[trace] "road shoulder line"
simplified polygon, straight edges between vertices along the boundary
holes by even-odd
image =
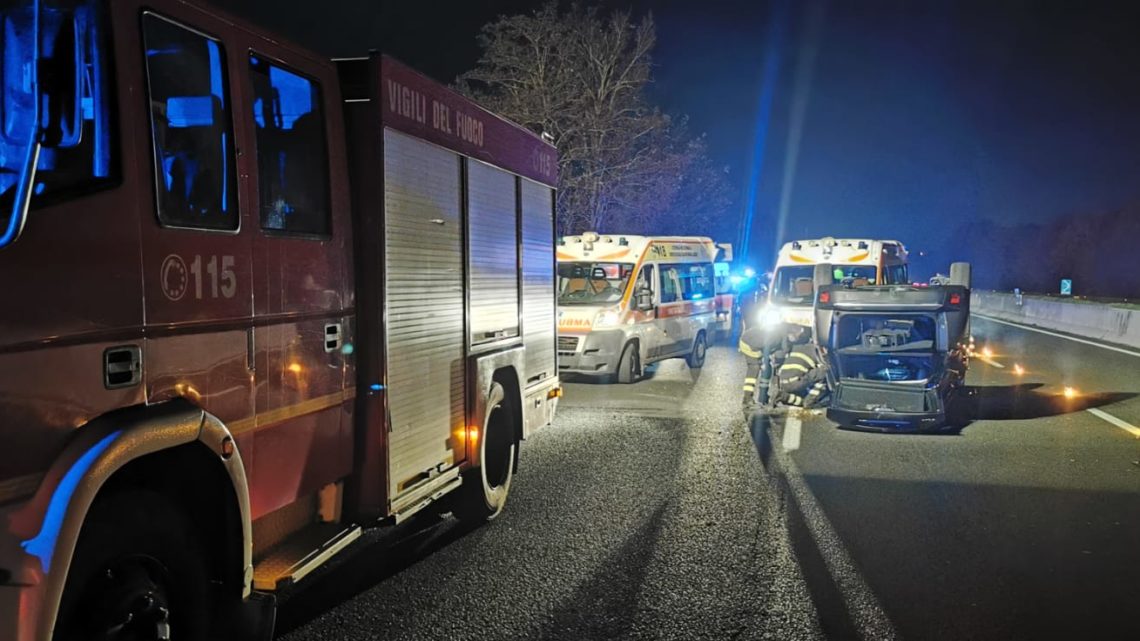
[[[1001,319],[976,312],[971,312],[971,314],[984,320],[1010,326],[1017,328],[1044,334],[1118,352],[1136,357],[1140,357],[1140,352],[1129,350],[1124,348],[1106,344],[1061,333],[1040,328],[1033,326]]]
[[[1087,408],[1087,411],[1109,423],[1129,433],[1135,437],[1140,439],[1140,428],[1132,425],[1127,422],[1097,408]]]
[[[847,613],[859,636],[864,641],[892,641],[900,638],[880,602],[862,575],[852,557],[788,451],[782,447],[783,438],[777,439],[772,424],[756,415],[749,422],[749,432],[759,427],[770,448],[768,454],[775,469],[768,469],[769,474],[778,474],[791,498],[792,509],[798,509],[819,554],[847,609]]]

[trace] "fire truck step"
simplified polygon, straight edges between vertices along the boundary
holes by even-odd
[[[319,523],[303,529],[269,550],[255,562],[253,583],[256,590],[274,591],[302,580],[305,576],[344,549],[361,535],[362,527],[355,525],[346,528],[343,524]]]

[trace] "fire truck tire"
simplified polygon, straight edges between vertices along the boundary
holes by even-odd
[[[695,339],[692,350],[686,357],[686,362],[690,369],[698,369],[703,367],[707,353],[707,339],[705,331],[700,331]]]
[[[619,363],[617,373],[617,379],[620,384],[628,384],[636,382],[640,374],[640,356],[637,342],[629,341],[623,350]]]
[[[513,476],[518,429],[517,418],[503,387],[499,382],[493,382],[486,403],[487,408],[483,428],[479,436],[480,466],[465,472],[464,481],[457,492],[453,512],[456,517],[466,523],[477,524],[493,520],[500,514],[505,506]]]
[[[204,555],[192,525],[183,513],[157,493],[144,490],[128,490],[95,502],[83,526],[68,575],[54,634],[55,641],[77,641],[91,639],[178,639],[202,641],[210,637],[209,583]]]

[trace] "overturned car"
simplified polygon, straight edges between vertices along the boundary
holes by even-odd
[[[814,307],[815,336],[828,367],[828,383],[832,393],[826,416],[841,426],[880,431],[926,431],[945,426],[950,405],[964,383],[970,354],[970,268],[968,263],[953,263],[949,283],[926,287],[899,285],[852,287],[830,284],[830,274],[821,274]]]

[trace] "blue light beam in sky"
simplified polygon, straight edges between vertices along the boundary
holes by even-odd
[[[742,224],[741,237],[738,246],[743,249],[742,255],[750,256],[749,250],[753,223],[755,218],[759,185],[761,179],[766,145],[770,127],[773,102],[780,68],[782,47],[787,18],[787,4],[785,0],[774,0],[771,6],[771,13],[765,38],[766,44],[758,104],[751,165]]]
[[[790,210],[804,127],[813,81],[816,58],[825,16],[826,5],[821,0],[810,4],[807,9],[807,22],[806,33],[800,44],[795,70],[789,130],[783,169],[776,232],[772,240],[773,256],[777,253],[786,233],[788,216]]]

